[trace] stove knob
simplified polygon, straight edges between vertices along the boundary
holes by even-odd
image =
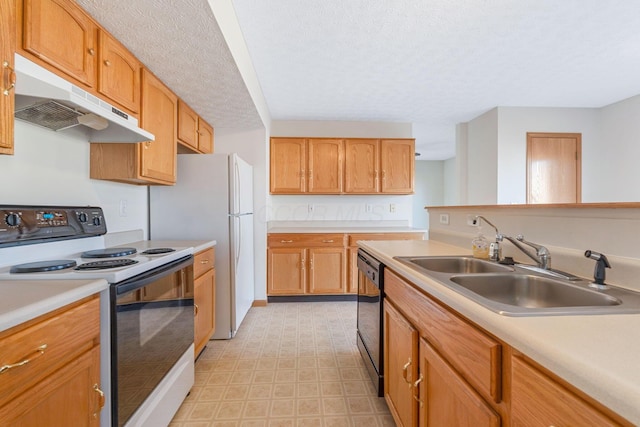
[[[78,216],[79,221],[82,223],[86,223],[88,219],[87,214],[83,212],[81,212]]]
[[[6,224],[12,227],[15,227],[21,224],[21,219],[19,215],[14,213],[11,213],[6,215],[5,220]]]
[[[94,217],[92,221],[93,225],[95,226],[99,226],[101,225],[101,221],[100,217]]]

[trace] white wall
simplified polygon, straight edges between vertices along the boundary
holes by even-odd
[[[133,229],[142,229],[147,237],[147,190],[145,186],[137,186],[89,179],[89,153],[90,147],[86,133],[79,128],[56,132],[15,120],[15,154],[11,156],[0,156],[0,180],[4,183],[0,188],[0,204],[65,205],[93,205],[102,207],[104,211],[108,232],[126,231]],[[121,216],[119,210],[120,200],[126,202],[126,216]]]
[[[493,109],[468,122],[467,159],[467,198],[466,203],[474,205],[493,204],[497,203],[497,188],[496,184],[498,177],[497,173],[498,151],[498,109]]]
[[[419,160],[415,162],[415,193],[413,199],[413,226],[420,228],[427,229],[429,224],[429,217],[428,212],[423,208],[426,206],[439,206],[444,204],[444,161],[425,161]]]
[[[414,196],[381,196],[341,195],[331,196],[315,195],[305,196],[297,195],[291,196],[271,195],[267,197],[269,206],[267,218],[271,221],[399,221],[408,225],[412,225],[413,211],[412,202]],[[272,121],[271,126],[271,136],[294,137],[349,137],[358,138],[412,138],[412,127],[410,123],[363,122],[345,121]],[[367,212],[367,205],[371,206],[371,212]],[[310,212],[309,205],[313,205],[313,212]],[[394,205],[395,212],[391,212],[391,205]]]
[[[583,173],[583,180],[589,179],[588,183],[583,184],[584,201],[640,201],[640,168],[638,164],[640,160],[640,95],[607,106],[601,109],[601,115],[602,137],[598,145],[593,151],[591,170],[596,172],[587,177]]]
[[[457,157],[443,161],[443,174],[444,178],[443,189],[443,206],[450,206],[459,204],[459,197],[458,199],[459,191],[457,170],[458,172],[457,163]]]

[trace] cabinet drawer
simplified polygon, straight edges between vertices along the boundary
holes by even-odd
[[[457,371],[480,393],[496,402],[501,402],[501,361],[502,353],[501,344],[443,307],[387,269],[385,273],[385,294],[404,312],[407,317],[419,330],[421,335],[454,366]]]
[[[196,253],[194,259],[194,279],[199,277],[207,271],[215,267],[215,253],[214,248],[210,248]]]
[[[343,247],[345,244],[345,235],[341,233],[277,233],[277,234],[268,234],[268,247],[292,247],[297,246],[312,247]]]
[[[357,246],[357,242],[361,240],[370,240],[374,241],[379,240],[422,240],[424,237],[424,233],[420,232],[409,232],[405,233],[368,233],[348,234],[348,246]]]
[[[83,353],[98,345],[100,329],[99,300],[96,296],[84,302],[68,306],[35,320],[28,322],[26,327],[21,325],[0,333],[0,366],[15,365],[0,374],[0,406],[17,396]],[[29,362],[18,365],[26,360]]]

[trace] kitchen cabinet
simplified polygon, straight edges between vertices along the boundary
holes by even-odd
[[[215,330],[215,251],[213,247],[199,252],[195,255],[194,260],[193,272],[194,278],[194,304],[195,310],[194,329],[195,355],[198,356],[205,347]]]
[[[140,105],[140,75],[141,65],[134,55],[129,52],[126,48],[104,30],[100,30],[98,34],[99,38],[98,61],[98,91],[107,97],[111,100],[124,107],[133,113],[139,113]]]
[[[73,0],[23,0],[23,40],[21,48],[25,52],[36,58],[36,62],[87,88],[95,88],[96,78],[96,64],[97,46],[96,42],[97,26],[92,20]]]
[[[213,128],[182,100],[178,100],[178,151],[180,154],[201,153],[213,153],[213,143],[214,137]]]
[[[626,426],[631,425],[613,414],[605,408],[596,407],[597,403],[591,403],[570,390],[561,383],[545,373],[532,362],[520,355],[514,355],[511,360],[512,372],[511,395],[512,427],[529,426],[596,426],[600,427],[609,426]]]
[[[156,184],[172,185],[176,182],[177,128],[177,96],[155,76],[150,71],[142,69],[142,82],[140,126],[155,135],[155,140],[137,144],[125,143],[114,144],[106,143],[92,143],[90,153],[90,177],[94,179],[101,179],[141,185]]]
[[[384,233],[360,233],[348,234],[347,239],[348,245],[347,250],[348,272],[346,288],[346,292],[352,294],[357,294],[358,288],[358,278],[357,255],[358,249],[357,242],[363,240],[373,241],[386,240],[420,240],[424,239],[424,232],[392,232],[390,233],[386,232]]]
[[[415,141],[412,139],[384,139],[380,141],[381,177],[381,192],[387,194],[412,194],[414,190],[415,160]]]
[[[98,296],[93,296],[0,333],[0,365],[4,371],[0,385],[0,425],[36,425],[65,426],[76,425],[99,426],[100,411],[104,404],[104,395],[100,388],[100,348],[99,344],[100,326]]]
[[[268,235],[267,266],[267,295],[272,296],[312,294],[345,294],[346,270],[346,253],[344,245],[344,234],[332,233],[295,233],[289,234],[276,233]]]
[[[308,161],[308,172],[307,193],[324,194],[341,194],[343,187],[343,141],[339,139],[308,139],[307,143]]]
[[[478,426],[499,427],[505,417],[506,409],[502,396],[502,360],[503,344],[419,291],[390,270],[385,269],[385,292],[386,296],[384,353],[385,365],[385,398],[395,409],[391,411],[398,425],[418,426],[431,426],[452,425],[473,427]]]
[[[13,154],[14,138],[14,118],[15,100],[13,86],[15,82],[15,74],[13,70],[14,64],[14,56],[16,41],[16,30],[15,26],[16,18],[15,1],[4,1],[0,3],[0,26],[2,33],[2,37],[0,37],[0,73],[1,77],[0,84],[0,154]]]
[[[270,170],[270,194],[413,194],[414,166],[414,139],[404,139],[384,140],[362,138],[352,139],[330,138],[299,138],[271,137]]]

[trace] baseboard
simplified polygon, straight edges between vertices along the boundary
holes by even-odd
[[[267,306],[267,300],[254,300],[252,304],[252,307],[263,307]]]
[[[347,295],[306,295],[284,296],[268,296],[266,300],[270,303],[287,302],[315,302],[338,301],[357,301],[357,295],[353,294],[349,294]]]

